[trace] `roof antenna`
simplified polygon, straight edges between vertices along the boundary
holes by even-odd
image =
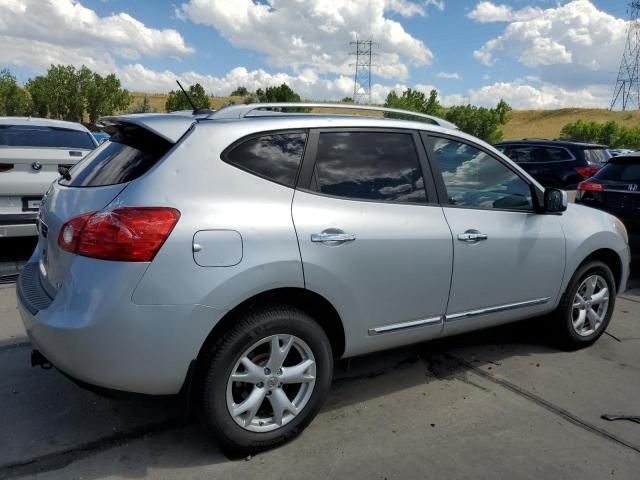
[[[198,109],[197,108],[188,94],[179,81],[180,80],[176,80],[177,83],[187,99],[193,110],[194,115]]]

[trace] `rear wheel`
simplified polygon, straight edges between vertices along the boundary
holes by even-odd
[[[203,416],[206,424],[227,450],[236,453],[248,453],[271,447],[284,442],[301,432],[318,412],[328,393],[332,376],[333,360],[329,340],[320,326],[304,312],[288,306],[270,306],[247,314],[212,348],[203,390]]]
[[[562,346],[569,349],[577,349],[593,344],[605,331],[610,321],[615,304],[616,290],[614,278],[610,268],[605,263],[598,261],[591,261],[581,266],[575,273],[571,280],[558,308],[553,317],[552,325],[556,331]]]

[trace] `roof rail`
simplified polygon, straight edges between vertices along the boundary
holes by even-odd
[[[373,111],[387,113],[392,113],[426,120],[435,125],[450,129],[459,129],[456,125],[438,117],[421,113],[399,109],[373,106],[355,104],[335,103],[325,103],[285,102],[283,103],[261,103],[242,105],[233,105],[218,110],[207,117],[211,119],[239,119],[247,117],[252,112],[263,109],[286,108],[323,108],[368,111]]]

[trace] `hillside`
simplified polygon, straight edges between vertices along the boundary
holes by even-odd
[[[590,121],[606,122],[612,119],[625,126],[640,126],[640,111],[614,112],[604,109],[585,109],[572,108],[568,109],[548,110],[514,110],[511,114],[511,119],[503,128],[504,139],[539,138],[547,138],[552,139],[558,137],[563,126],[568,123],[573,122],[579,119]],[[166,94],[147,94],[153,108],[160,112],[165,110]],[[232,101],[242,103],[242,97],[218,97],[212,96],[210,99],[212,108],[219,108]],[[134,91],[132,95],[134,102],[140,101],[145,94]],[[330,113],[330,110],[321,110],[326,113]]]

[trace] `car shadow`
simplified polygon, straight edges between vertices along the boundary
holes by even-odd
[[[89,478],[101,478],[109,474],[130,478],[146,477],[149,468],[190,468],[237,460],[237,458],[225,455],[198,422],[182,415],[182,399],[161,399],[105,400],[88,393],[81,393],[91,397],[79,408],[65,417],[65,428],[77,429],[93,414],[92,405],[103,405],[107,402],[115,424],[120,425],[120,429],[100,438],[88,440],[66,449],[48,449],[46,454],[37,456],[38,446],[31,438],[25,447],[29,454],[26,462],[14,461],[12,466],[0,465],[0,478],[25,475],[43,471],[58,469],[82,459],[110,451],[114,447],[134,441],[141,443],[147,454],[142,454],[132,449],[117,449],[128,453],[121,454]],[[473,368],[499,364],[501,358],[558,352],[548,341],[538,324],[540,318],[491,329],[405,347],[337,362],[331,392],[318,420],[322,422],[322,415],[373,399],[391,394],[423,384],[455,379],[476,385],[467,378]],[[143,423],[129,430],[123,419],[140,418],[140,412],[152,410],[158,413],[152,422]],[[16,420],[17,424],[28,423],[33,406],[11,413],[25,418]],[[462,350],[470,361],[459,361],[456,352]],[[39,396],[46,404],[47,391],[38,391]],[[71,390],[67,395],[81,395],[80,390]],[[150,447],[162,454],[150,455]],[[68,380],[61,376],[54,384]],[[402,375],[394,375],[399,371],[404,371]]]

